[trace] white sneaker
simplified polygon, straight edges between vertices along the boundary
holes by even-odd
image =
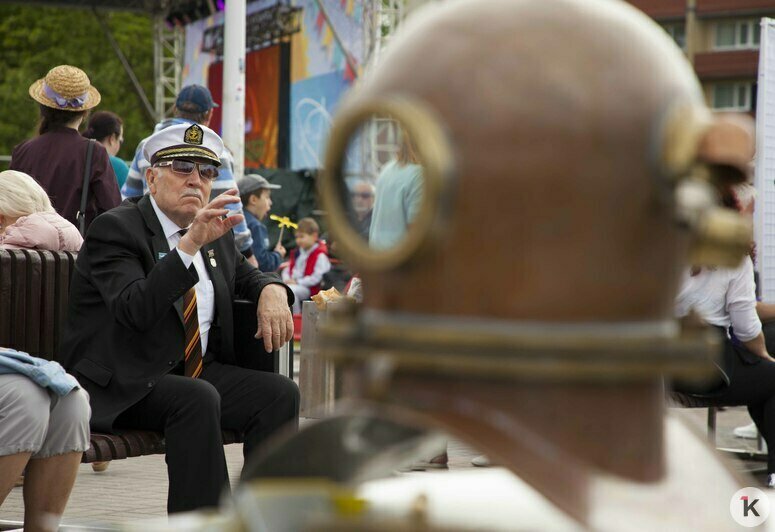
[[[478,467],[491,467],[491,462],[487,456],[483,455],[478,455],[471,460],[471,465]]]
[[[748,425],[738,427],[733,430],[733,433],[735,437],[746,439],[757,439],[759,434],[756,426],[753,422]]]
[[[775,488],[775,474],[769,474],[768,476],[767,487],[770,488]]]

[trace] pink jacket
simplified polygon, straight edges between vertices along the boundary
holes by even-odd
[[[76,227],[55,212],[41,212],[19,218],[15,223],[6,228],[5,232],[0,235],[0,248],[42,249],[56,251],[68,251],[77,252],[83,243],[83,239]]]

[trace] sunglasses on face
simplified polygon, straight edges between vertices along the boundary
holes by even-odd
[[[355,192],[351,194],[351,197],[355,198],[368,199],[372,197],[372,194],[368,192]]]
[[[215,165],[207,163],[198,163],[185,160],[174,159],[171,161],[162,161],[155,164],[158,167],[163,167],[170,166],[173,172],[184,175],[190,175],[193,171],[197,167],[201,178],[209,180],[215,180],[219,174],[219,170]]]

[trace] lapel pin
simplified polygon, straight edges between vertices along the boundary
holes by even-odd
[[[164,258],[167,254],[166,252],[158,252],[157,255],[157,260],[160,260]]]
[[[212,250],[208,250],[208,255],[209,261],[212,267],[216,267],[217,265],[215,257],[215,251],[211,249]]]

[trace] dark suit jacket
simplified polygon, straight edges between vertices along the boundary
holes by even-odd
[[[92,411],[91,425],[96,431],[110,432],[117,416],[148,393],[163,375],[169,372],[183,359],[184,341],[182,298],[186,291],[199,281],[194,265],[186,269],[176,251],[170,252],[166,238],[148,196],[125,200],[120,206],[98,217],[89,228],[84,245],[79,253],[71,283],[68,314],[60,348],[60,361],[90,394]],[[248,299],[255,302],[265,285],[281,282],[277,275],[262,273],[247,263],[234,244],[234,235],[230,232],[200,250],[214,287],[215,297],[215,314],[206,357],[214,356],[223,363],[235,364],[234,349],[232,303],[234,299]],[[211,347],[214,339],[220,345]]]

